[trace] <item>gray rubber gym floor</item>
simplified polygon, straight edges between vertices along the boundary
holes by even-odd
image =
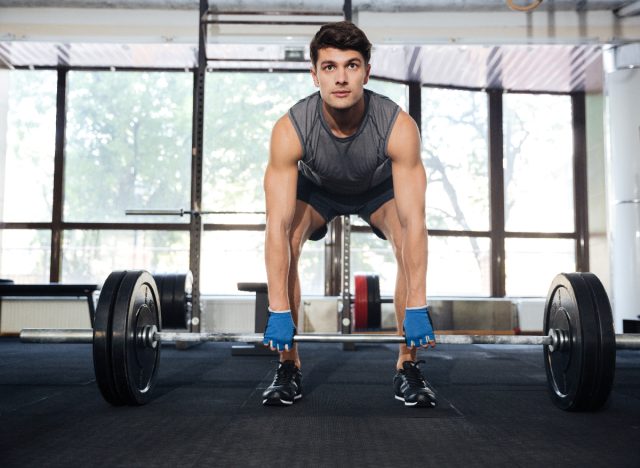
[[[402,466],[640,467],[640,351],[618,351],[614,392],[606,408],[596,413],[567,413],[556,408],[549,399],[540,347],[488,346],[440,346],[434,351],[423,352],[425,373],[440,398],[437,409],[406,408],[393,398],[391,385],[396,351],[392,345],[360,345],[355,352],[343,351],[341,345],[302,345],[304,397],[292,407],[262,407],[260,393],[272,379],[275,363],[271,357],[231,357],[229,344],[208,343],[183,351],[167,346],[163,347],[155,398],[148,406],[116,408],[104,402],[95,384],[90,345],[22,345],[16,339],[0,338],[0,466],[156,466],[179,467],[206,466],[305,466]]]

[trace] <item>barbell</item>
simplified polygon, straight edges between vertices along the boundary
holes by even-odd
[[[640,335],[627,334],[615,335],[610,304],[603,286],[595,275],[588,273],[558,274],[551,284],[544,311],[544,334],[540,336],[506,335],[454,335],[436,334],[438,344],[452,344],[543,345],[548,387],[553,401],[561,409],[574,411],[597,410],[607,401],[613,384],[616,349],[640,349]],[[22,342],[39,343],[93,343],[93,361],[97,383],[105,400],[114,405],[142,405],[150,401],[159,367],[160,343],[180,341],[187,342],[237,342],[260,343],[263,338],[260,334],[197,333],[162,331],[159,293],[154,279],[147,271],[116,271],[109,275],[101,291],[96,311],[93,330],[25,329],[20,332]],[[365,334],[299,334],[294,336],[294,342],[353,343],[405,343],[401,335]]]

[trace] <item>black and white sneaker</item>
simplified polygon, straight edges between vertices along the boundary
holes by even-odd
[[[404,402],[405,406],[426,407],[436,407],[436,398],[435,394],[431,388],[429,388],[418,366],[422,361],[415,362],[409,361],[404,361],[402,370],[398,370],[394,377],[394,390],[396,399]]]
[[[302,376],[301,372],[295,365],[294,360],[288,360],[279,363],[273,382],[263,393],[263,405],[287,406],[292,404],[302,397],[302,389],[301,382]]]

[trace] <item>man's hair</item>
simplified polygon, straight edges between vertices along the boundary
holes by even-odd
[[[371,44],[363,31],[350,21],[342,21],[323,25],[315,35],[310,44],[310,54],[313,66],[315,66],[318,59],[319,51],[321,49],[330,47],[342,50],[354,50],[361,53],[364,59],[366,65],[369,63],[371,52]]]

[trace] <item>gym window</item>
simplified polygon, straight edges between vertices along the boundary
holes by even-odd
[[[1,191],[0,216],[0,275],[21,282],[101,282],[109,271],[119,268],[146,268],[153,271],[180,271],[189,267],[189,217],[124,216],[125,209],[189,208],[191,186],[191,134],[193,73],[173,71],[13,70],[2,72],[0,85],[6,95],[6,148],[0,147]],[[428,284],[430,296],[545,295],[547,286],[530,280],[563,270],[574,270],[579,262],[576,246],[580,233],[574,217],[576,208],[587,202],[575,196],[573,145],[573,105],[585,96],[500,93],[503,170],[503,222],[495,231],[495,199],[490,182],[492,169],[491,114],[496,111],[487,91],[421,86],[420,116],[423,141],[422,156],[428,173],[427,220],[430,231]],[[208,73],[206,83],[202,210],[232,212],[263,212],[262,180],[272,125],[297,100],[316,90],[305,72],[216,71]],[[206,294],[237,294],[237,281],[264,281],[263,248],[263,214],[205,214],[201,261],[201,291]],[[380,275],[382,294],[392,294],[395,281],[395,261],[390,248],[353,217],[351,272],[375,272]],[[323,294],[326,268],[324,242],[308,243],[299,266],[304,294]],[[66,94],[64,165],[62,192],[55,192],[56,99],[58,91]],[[366,87],[391,97],[408,111],[408,84],[373,78]],[[496,246],[503,246],[503,274],[496,266]]]

